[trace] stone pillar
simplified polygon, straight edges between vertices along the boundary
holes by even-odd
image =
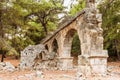
[[[49,48],[48,51],[50,53],[53,51],[52,42],[49,42],[48,47]]]
[[[73,57],[58,57],[58,64],[57,62],[58,69],[63,70],[68,70],[73,68]]]
[[[103,50],[103,40],[104,40],[102,35],[103,31],[101,27],[102,21],[102,14],[100,14],[98,10],[94,7],[93,6],[92,4],[94,4],[94,0],[87,0],[88,2],[88,6],[90,6],[85,9],[85,13],[83,17],[82,30],[81,32],[83,32],[82,34],[84,35],[82,41],[81,45],[82,53],[83,54],[78,57],[78,65],[77,80],[81,80],[81,76],[86,77],[90,75],[102,75],[106,74],[107,68],[107,60],[108,54],[106,50]]]
[[[78,65],[77,76],[77,80],[82,80],[82,78],[84,78],[88,76],[95,75],[106,75],[107,69],[107,59],[108,55],[107,54],[107,50],[97,51],[91,50],[92,54],[90,55],[84,55],[84,54],[79,56],[78,59]]]
[[[91,75],[91,67],[90,67],[88,55],[79,55],[78,58],[78,71],[77,69],[78,73],[77,71],[77,76],[81,76],[83,77],[84,76]],[[79,79],[80,77],[77,78]]]
[[[91,73],[97,75],[102,75],[106,74],[107,70],[107,61],[108,55],[107,54],[107,50],[103,50],[101,51],[94,52],[90,55],[89,60],[89,61],[91,68]],[[102,52],[102,53],[101,54],[101,52]]]

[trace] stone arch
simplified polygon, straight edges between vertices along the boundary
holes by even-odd
[[[63,35],[64,40],[63,38],[63,43],[62,48],[63,46],[62,51],[62,56],[59,57],[59,64],[61,65],[58,65],[59,69],[65,70],[70,69],[74,68],[73,67],[73,57],[71,55],[71,49],[72,45],[73,37],[75,34],[76,33],[79,33],[77,32],[79,31],[74,28],[70,28],[65,30],[66,32],[64,36]],[[79,35],[80,34],[78,34],[78,35]],[[79,39],[80,41],[80,38]],[[81,41],[80,42],[81,44]]]
[[[52,52],[54,52],[58,54],[58,50],[59,46],[58,48],[58,42],[56,38],[54,38],[52,44]]]
[[[49,51],[48,45],[46,43],[45,48],[45,49]]]
[[[68,30],[65,36],[63,47],[64,47],[64,54],[63,52],[64,56],[65,57],[71,57],[71,51],[72,45],[73,37],[75,34],[76,32],[77,34],[77,30],[72,28]],[[80,39],[79,38],[79,40],[80,40]]]

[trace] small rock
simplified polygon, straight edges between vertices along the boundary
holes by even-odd
[[[24,78],[24,76],[18,76],[18,78]]]
[[[14,80],[18,80],[18,78],[14,78],[16,79],[12,79]]]
[[[12,72],[16,69],[15,68],[10,62],[1,62],[0,65],[0,71],[7,71]]]
[[[32,73],[29,75],[34,76],[35,76],[35,73]]]
[[[36,71],[36,75],[37,77],[41,77],[42,79],[43,73],[42,71]]]
[[[29,80],[32,80],[32,76],[29,74],[25,74],[25,77],[29,78]]]
[[[15,70],[15,68],[10,62],[6,62],[6,67],[5,65],[4,69],[10,72],[16,71]]]

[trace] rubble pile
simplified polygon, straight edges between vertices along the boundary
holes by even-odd
[[[44,47],[45,46],[40,44],[38,45],[31,45],[27,47],[22,51],[21,52],[21,58],[20,62],[21,60],[20,65],[20,69],[31,68],[34,66],[35,62],[36,61],[34,61],[36,57],[44,52],[45,54],[46,52],[46,51]]]
[[[55,59],[56,55],[54,52],[50,53],[47,53],[49,52],[45,49],[44,45],[40,44],[38,45],[32,45],[31,47],[31,45],[27,47],[21,52],[21,56],[20,69],[38,69],[36,70],[40,69],[38,70],[43,69],[55,69],[55,68],[57,65],[57,61],[56,57]]]
[[[10,79],[9,80],[36,80],[36,79],[39,80],[40,78],[40,80],[44,78],[44,75],[42,71],[35,71],[31,73],[29,73],[18,75],[14,75],[10,76]],[[0,76],[0,80],[8,80],[7,78],[9,76],[3,77]]]

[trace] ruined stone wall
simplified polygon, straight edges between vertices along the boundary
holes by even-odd
[[[45,46],[40,44],[38,45],[30,45],[27,47],[22,51],[21,50],[21,55],[20,66],[21,70],[23,68],[32,68],[35,63],[34,61],[37,56],[37,55],[42,54],[43,50],[46,54],[46,51],[44,47]]]
[[[72,69],[73,67],[73,58],[71,56],[71,46],[69,45],[72,45],[72,41],[73,37],[69,35],[69,31],[74,30],[72,31],[76,31],[79,36],[80,41],[82,41],[82,37],[80,37],[84,35],[80,33],[83,33],[80,31],[81,29],[82,24],[81,26],[83,19],[83,15],[85,14],[82,14],[76,18],[77,19],[73,21],[63,29],[61,30],[48,41],[45,43],[43,44],[48,45],[49,51],[50,52],[54,51],[51,49],[53,48],[52,44],[55,38],[57,40],[58,46],[57,55],[58,53],[57,60],[58,58],[57,66],[59,69],[64,70]],[[68,40],[69,39],[71,40]]]
[[[36,70],[41,69],[57,69],[57,61],[56,57],[57,57],[56,53],[52,52],[50,53],[45,49],[44,45],[40,44],[38,45],[31,45],[25,48],[21,53],[20,68],[21,69],[38,69]]]
[[[46,70],[54,70],[58,69],[57,64],[58,61],[57,56],[55,52],[52,52],[46,55],[46,59],[41,59],[43,60],[38,59],[36,60],[34,65],[34,69],[39,70],[43,69]]]

